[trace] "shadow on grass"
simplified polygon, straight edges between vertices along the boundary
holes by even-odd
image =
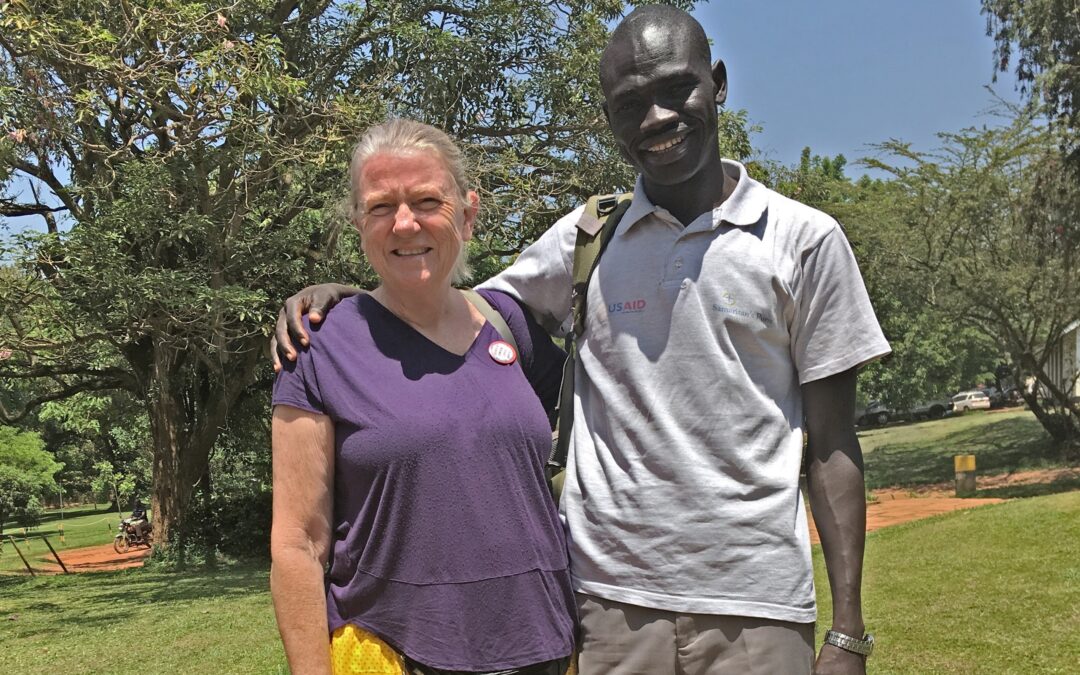
[[[867,488],[929,484],[949,481],[954,479],[953,456],[959,454],[975,454],[979,474],[995,474],[1062,464],[1062,453],[1053,446],[1050,438],[1036,421],[1019,418],[1008,418],[961,430],[937,440],[932,447],[916,443],[887,444],[879,447],[864,457]]]
[[[65,621],[65,617],[78,616],[80,625],[105,628],[123,621],[133,605],[155,604],[167,612],[169,606],[184,606],[205,601],[225,601],[242,596],[264,593],[268,590],[268,564],[245,563],[212,569],[194,568],[181,572],[141,569],[36,577],[9,575],[0,575],[0,596],[11,598],[20,597],[26,601],[18,604],[18,611],[36,614],[41,628],[22,631],[23,635],[47,632],[52,621]]]
[[[1045,483],[1040,483],[1008,486],[979,490],[972,496],[983,498],[988,497],[1006,499],[1035,497],[1080,490],[1080,478],[1068,477]]]

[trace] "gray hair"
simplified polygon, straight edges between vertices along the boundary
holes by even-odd
[[[353,150],[349,170],[349,197],[348,212],[351,222],[360,223],[363,214],[358,191],[359,179],[366,161],[379,154],[430,153],[436,155],[444,164],[454,183],[458,198],[464,206],[468,206],[468,186],[462,153],[455,143],[445,132],[430,125],[409,119],[394,118],[368,129]],[[468,263],[467,244],[463,242],[452,273],[452,283],[459,284],[469,279],[472,273]]]

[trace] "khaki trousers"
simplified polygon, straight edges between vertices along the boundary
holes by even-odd
[[[578,672],[582,675],[808,675],[812,672],[815,654],[814,643],[814,624],[803,624],[748,617],[687,614],[630,605],[583,594],[577,594],[581,634]]]

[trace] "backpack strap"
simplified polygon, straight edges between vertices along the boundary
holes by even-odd
[[[556,475],[566,466],[569,441],[573,424],[573,404],[575,364],[577,359],[577,339],[583,334],[586,309],[588,286],[602,254],[631,203],[632,193],[623,193],[590,197],[578,226],[575,244],[573,265],[572,308],[573,326],[566,340],[567,359],[564,364],[557,409],[557,438],[548,461],[549,480],[557,500],[561,487],[561,476]]]
[[[463,294],[469,303],[473,305],[484,317],[487,321],[491,323],[503,340],[512,345],[515,351],[520,354],[518,346],[513,334],[503,316],[481,295],[473,289],[460,289]]]

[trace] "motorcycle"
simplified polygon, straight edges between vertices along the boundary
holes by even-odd
[[[139,536],[138,532],[132,523],[134,519],[129,517],[122,520],[118,528],[118,534],[115,535],[113,543],[114,550],[119,554],[127,553],[132,546],[145,546],[148,548],[152,548],[152,528],[151,523],[147,522],[144,536]]]

